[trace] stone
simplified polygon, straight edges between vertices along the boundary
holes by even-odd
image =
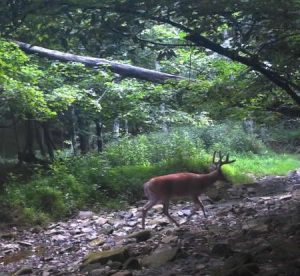
[[[126,224],[131,227],[135,227],[138,223],[138,221],[128,221]]]
[[[112,276],[132,276],[133,275],[132,272],[125,270],[123,271],[119,271],[113,274],[110,275]]]
[[[267,224],[262,221],[250,220],[252,221],[245,221],[244,226],[243,224],[242,230],[244,230],[248,235],[253,236],[257,236],[261,234],[264,234],[269,232],[269,228],[268,224]]]
[[[288,240],[280,239],[274,239],[270,241],[270,245],[272,249],[270,256],[273,260],[278,261],[288,261],[293,259],[297,257],[295,256],[300,256],[300,249],[298,245]]]
[[[101,234],[108,235],[112,234],[114,232],[114,228],[110,226],[108,227],[102,228],[100,231]]]
[[[162,243],[168,244],[172,243],[176,243],[178,241],[178,237],[176,236],[165,236],[167,237],[163,237],[161,241],[162,241]]]
[[[122,263],[118,261],[113,261],[109,260],[107,263],[108,266],[112,269],[118,270],[122,268]]]
[[[14,275],[22,275],[31,274],[33,273],[33,269],[29,267],[25,267],[23,268],[22,268],[15,272]]]
[[[296,190],[300,190],[300,184],[296,184],[294,185],[292,190],[295,191]]]
[[[78,216],[79,219],[87,219],[91,218],[95,215],[94,212],[90,211],[79,211]]]
[[[15,239],[17,236],[18,235],[14,232],[9,232],[5,233],[1,233],[0,235],[0,238],[5,239],[10,239],[8,240],[12,239]]]
[[[221,257],[225,257],[226,258],[232,255],[233,255],[234,251],[232,250],[228,244],[224,243],[218,243],[213,246],[212,251],[211,251],[213,255]]]
[[[101,226],[107,223],[109,221],[105,218],[99,217],[101,218],[97,218],[95,221],[96,224]]]
[[[177,247],[171,248],[167,247],[163,247],[155,251],[150,255],[145,257],[141,260],[142,266],[151,267],[158,267],[170,261],[174,260],[179,250],[179,248]]]
[[[55,235],[51,237],[52,241],[57,241],[59,242],[64,241],[69,239],[70,235],[68,234],[64,235],[60,234],[56,235]]]
[[[251,194],[255,194],[257,189],[254,187],[247,187],[247,193]]]
[[[252,276],[258,273],[259,272],[259,268],[257,264],[253,262],[255,260],[254,259],[251,254],[240,252],[236,253],[232,256],[227,259],[224,264],[214,275],[219,276]]]
[[[22,246],[29,247],[33,246],[32,245],[32,243],[24,241],[18,241],[16,242]]]
[[[198,264],[197,266],[196,264],[195,271],[196,272],[200,272],[207,266],[204,264]]]
[[[300,184],[297,184],[296,186],[295,184],[292,192],[292,196],[294,200],[296,200],[300,201]]]
[[[132,257],[128,259],[128,261],[127,259],[123,265],[123,269],[132,269],[136,270],[141,269],[141,266],[139,260],[136,258]]]
[[[144,231],[135,232],[126,236],[126,238],[135,238],[137,242],[142,242],[148,240],[150,237],[151,239],[151,231],[147,230],[142,230]]]
[[[282,200],[288,200],[292,198],[292,194],[285,194],[287,195],[280,196],[279,199]]]
[[[98,268],[100,269],[95,269],[91,271],[90,271],[88,275],[93,276],[106,276],[110,274],[110,269],[108,268]]]
[[[300,177],[300,169],[295,170],[291,171],[288,173],[288,177],[293,178],[299,179]]]
[[[252,276],[258,273],[259,269],[257,265],[258,264],[248,264],[246,265],[238,266],[233,268],[229,270],[222,270],[220,276]]]
[[[97,238],[89,242],[89,245],[92,246],[100,246],[104,244],[106,240],[105,239],[100,237],[101,238]]]
[[[109,260],[113,261],[117,261],[122,263],[126,261],[129,257],[128,251],[127,248],[120,247],[122,248],[117,248],[105,251],[95,252],[90,253],[84,258],[82,263],[80,267],[82,269],[88,265],[90,264],[97,263],[104,264],[108,262]]]

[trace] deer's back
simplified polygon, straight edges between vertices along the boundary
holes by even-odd
[[[174,197],[181,197],[201,194],[204,190],[206,185],[201,185],[201,180],[205,182],[205,178],[201,175],[192,173],[175,173],[177,174],[172,174],[155,177],[150,180],[144,184],[144,188],[145,194],[148,198],[153,197],[162,199]]]

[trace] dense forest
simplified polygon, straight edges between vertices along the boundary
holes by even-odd
[[[226,199],[225,189],[230,182],[231,190],[269,178],[280,179],[293,175],[293,185],[300,185],[300,2],[296,0],[196,0],[161,1],[119,0],[51,0],[5,0],[0,2],[0,220],[0,230],[18,227],[43,226],[73,218],[80,212],[119,212],[133,206],[139,207],[144,198],[143,183],[154,177],[184,172],[199,175],[209,174],[218,151],[220,159],[216,170],[221,170],[225,180],[216,197],[212,195],[210,201]],[[251,274],[236,272],[200,275],[253,275],[257,273],[249,268]],[[112,275],[113,273],[101,271],[90,275]],[[141,271],[136,274],[126,271],[132,275],[155,275]],[[295,274],[269,274],[274,275],[296,275],[300,270],[299,262]],[[177,275],[199,275],[192,271]],[[140,224],[142,219],[137,213],[135,220]],[[4,255],[0,252],[0,264]]]

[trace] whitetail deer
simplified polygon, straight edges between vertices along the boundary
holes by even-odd
[[[226,179],[221,170],[221,166],[235,162],[235,160],[229,160],[229,154],[227,154],[225,159],[223,162],[223,157],[219,151],[219,160],[215,162],[216,152],[214,152],[212,161],[216,168],[212,172],[205,174],[188,173],[188,172],[171,174],[155,177],[144,184],[144,191],[145,195],[149,200],[144,206],[142,210],[142,228],[145,229],[145,220],[148,210],[157,204],[162,203],[163,205],[163,212],[168,218],[172,222],[179,226],[176,220],[170,216],[168,209],[169,209],[169,202],[171,198],[190,196],[195,204],[195,210],[187,217],[189,218],[200,208],[201,208],[205,217],[207,217],[205,211],[203,204],[199,198],[200,195],[210,186],[218,180],[226,180]]]

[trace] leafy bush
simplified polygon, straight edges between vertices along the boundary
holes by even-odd
[[[206,126],[199,129],[195,129],[195,135],[197,135],[202,139],[207,150],[216,151],[214,150],[225,152],[242,153],[254,153],[259,154],[265,152],[267,149],[263,143],[261,139],[259,139],[257,135],[253,133],[246,133],[241,125],[230,123],[218,124]]]
[[[27,204],[36,210],[40,211],[44,213],[49,214],[54,218],[60,218],[66,215],[68,210],[66,205],[64,196],[62,192],[51,187],[45,186],[37,186],[36,189],[29,189],[25,192],[26,194],[26,204]]]
[[[126,138],[117,142],[108,145],[104,153],[104,157],[109,161],[112,166],[133,165],[147,165],[173,159],[183,160],[188,159],[192,156],[196,156],[204,153],[203,143],[202,140],[192,136],[194,134],[188,130],[189,129],[183,129],[175,130],[169,133],[161,132],[146,135],[142,135],[132,138]]]
[[[219,151],[237,153],[262,153],[267,151],[266,147],[260,139],[254,134],[246,133],[241,126],[234,124],[217,124],[215,125],[204,126],[200,128],[196,127],[187,127],[177,128],[169,132],[159,132],[146,135],[142,135],[132,138],[124,138],[107,146],[104,154],[105,158],[109,161],[112,166],[133,165],[147,165],[172,159],[177,160],[187,160],[193,157],[199,157],[207,152]]]

